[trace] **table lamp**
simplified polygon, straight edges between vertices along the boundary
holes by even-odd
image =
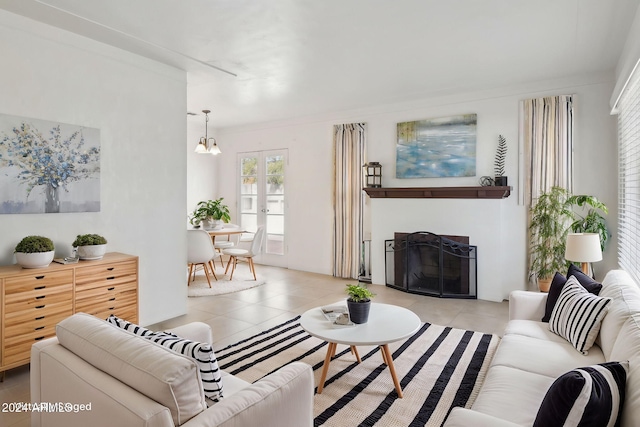
[[[569,261],[580,262],[583,273],[588,274],[589,267],[589,263],[602,260],[602,253],[600,243],[600,238],[598,233],[568,233],[567,238],[565,252],[565,259]]]

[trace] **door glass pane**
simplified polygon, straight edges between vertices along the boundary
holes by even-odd
[[[284,193],[285,193],[284,172],[285,160],[283,155],[279,154],[277,155],[267,155],[265,158],[265,170],[266,180],[265,185],[266,201],[266,242],[265,251],[270,254],[284,255],[284,251]]]
[[[270,156],[266,157],[266,194],[284,194],[284,158],[280,155],[275,156]]]

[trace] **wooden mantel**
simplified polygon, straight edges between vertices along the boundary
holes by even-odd
[[[468,187],[411,187],[389,188],[382,187],[378,188],[372,187],[367,187],[363,190],[372,198],[447,198],[470,199],[501,199],[509,196],[512,187],[508,186],[470,186]]]

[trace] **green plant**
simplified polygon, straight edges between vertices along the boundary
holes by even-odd
[[[200,220],[221,220],[226,223],[230,223],[230,214],[228,206],[222,203],[223,197],[215,200],[201,201],[197,204],[196,208],[192,214],[192,221],[196,218]]]
[[[51,239],[41,236],[27,236],[18,243],[15,248],[15,252],[30,253],[49,252],[54,250],[54,245]]]
[[[550,191],[540,195],[530,210],[531,218],[529,227],[530,239],[530,252],[531,258],[530,273],[540,280],[552,277],[556,271],[564,270],[567,266],[567,262],[564,257],[566,237],[569,229],[569,225],[573,219],[573,214],[567,201],[570,197],[569,192],[561,187],[553,187]]]
[[[376,295],[364,286],[358,285],[346,284],[346,292],[349,296],[349,299],[354,302],[367,302]]]
[[[73,247],[83,246],[98,245],[106,244],[107,240],[102,236],[95,234],[86,234],[82,235],[78,235],[72,244]]]
[[[570,226],[572,232],[577,233],[598,233],[600,237],[601,250],[604,251],[606,242],[610,236],[604,217],[600,213],[608,214],[608,209],[605,204],[599,201],[596,197],[587,195],[573,195],[568,198],[567,203],[571,206],[574,220]],[[583,213],[586,208],[588,210],[582,215],[574,210],[576,206],[580,208]]]
[[[501,177],[505,175],[505,161],[507,150],[506,140],[503,135],[498,135],[498,146],[495,157],[494,166],[494,176]]]

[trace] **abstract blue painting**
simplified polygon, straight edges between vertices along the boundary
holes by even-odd
[[[0,214],[87,212],[100,212],[100,131],[96,129],[36,119],[0,114]]]
[[[402,178],[464,177],[476,175],[476,136],[477,114],[467,114],[455,116],[399,123],[397,125],[396,168],[396,178]]]

